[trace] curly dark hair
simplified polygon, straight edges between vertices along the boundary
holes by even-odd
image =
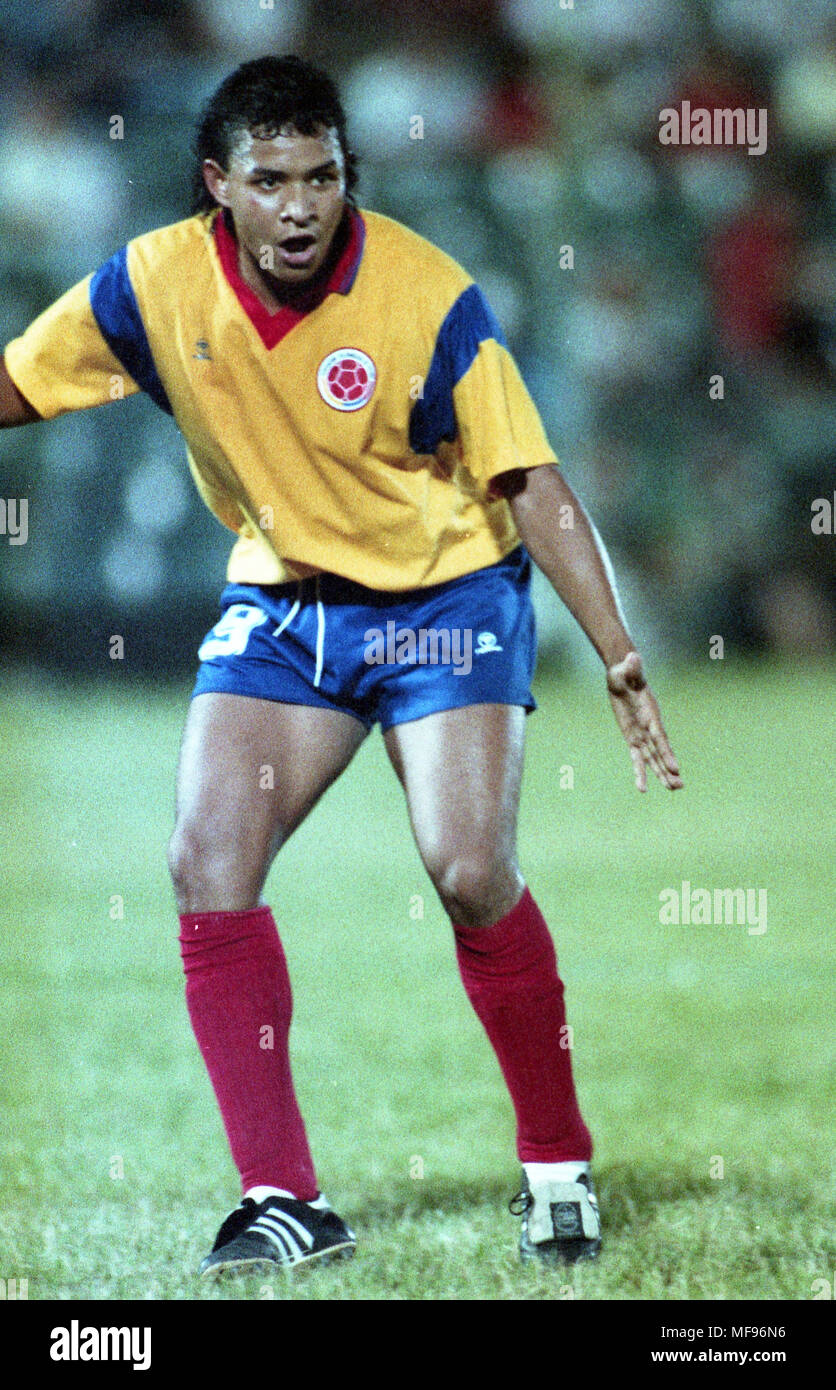
[[[217,206],[205,184],[202,171],[203,160],[213,159],[226,170],[231,152],[245,131],[271,138],[286,125],[305,135],[314,135],[320,127],[336,130],[344,156],[347,199],[353,203],[352,191],[357,184],[357,159],[348,144],[345,114],[336,84],[324,71],[294,55],[267,56],[244,63],[227,77],[213,95],[200,116],[194,145],[195,165],[193,175],[193,213],[207,211]]]

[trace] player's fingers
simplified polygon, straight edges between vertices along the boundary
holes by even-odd
[[[640,747],[631,744],[629,749],[633,767],[636,787],[641,792],[646,791],[646,771],[644,758]]]
[[[661,774],[663,765],[652,726],[652,712],[645,708],[636,712],[634,723],[635,731],[638,737],[638,744],[641,748],[645,759],[653,768],[657,775]]]
[[[647,712],[647,720],[645,720],[645,730],[654,750],[655,756],[658,760],[654,765],[655,772],[661,781],[668,785],[668,776],[679,777],[679,765],[676,761],[676,756],[669,744],[664,725],[659,717],[658,709],[652,708]]]
[[[654,773],[661,783],[666,786],[669,785],[669,779],[671,775],[668,771],[664,763],[657,750],[654,747],[649,750],[649,761]]]
[[[678,760],[666,739],[660,751],[665,765],[671,774],[678,776],[680,772]]]
[[[680,788],[684,785],[680,774],[671,772],[664,765],[660,765],[660,767],[657,771],[657,775],[664,786],[671,790]]]
[[[661,724],[652,709],[644,709],[640,725],[641,745],[645,759],[652,768],[654,773],[664,785],[668,785],[669,773],[665,762],[663,750],[660,744],[660,738],[666,742]]]
[[[655,752],[654,769],[660,781],[671,790],[684,786],[676,762],[672,757],[673,767],[669,766],[663,755],[657,748]]]
[[[648,734],[652,741],[656,753],[667,771],[678,778],[680,771],[678,763],[668,739],[657,708],[651,708],[646,726]]]
[[[654,746],[658,757],[666,775],[665,779],[668,785],[672,784],[668,779],[672,779],[674,784],[682,785],[679,765],[663,729],[654,741]]]
[[[661,781],[665,780],[667,773],[663,762],[654,744],[651,740],[647,740],[644,746],[646,759],[656,775]]]
[[[660,756],[672,771],[679,771],[677,762],[658,712],[652,712],[647,725],[648,731]]]

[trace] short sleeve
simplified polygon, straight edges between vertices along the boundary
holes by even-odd
[[[43,418],[52,418],[66,412],[92,407],[144,390],[169,414],[171,408],[153,362],[145,329],[128,272],[127,248],[123,248],[92,275],[72,288],[33,321],[23,334],[8,344],[4,354],[7,370],[20,391]]]
[[[421,399],[415,403],[410,420],[410,447],[418,453],[434,453],[442,442],[459,441],[464,466],[488,494],[492,480],[506,472],[557,462],[536,408],[505,342],[500,324],[478,286],[474,284],[460,294],[442,323]]]
[[[4,356],[10,376],[24,396],[43,418],[52,418],[66,412],[96,406],[121,396],[135,393],[139,388],[104,339],[91,309],[89,288],[91,276],[65,294],[32,322],[23,334],[7,345]]]

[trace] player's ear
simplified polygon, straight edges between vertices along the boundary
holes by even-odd
[[[225,207],[230,206],[228,191],[228,174],[214,159],[207,159],[203,161],[202,170],[204,181],[209,192],[216,202]]]

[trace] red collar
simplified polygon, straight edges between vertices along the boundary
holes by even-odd
[[[329,293],[347,294],[353,285],[363,253],[365,238],[365,224],[359,212],[349,206],[350,233],[347,243],[327,282],[323,285],[310,306],[304,309],[284,306],[274,313],[270,312],[241,276],[238,267],[238,246],[233,234],[228,230],[222,211],[216,216],[213,229],[217,251],[224,274],[245,312],[256,329],[265,347],[270,351],[308,313],[319,305]]]

